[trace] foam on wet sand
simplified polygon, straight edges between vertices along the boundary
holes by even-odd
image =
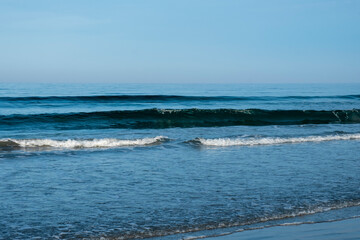
[[[292,223],[288,225],[284,224],[277,226],[250,230],[240,231],[230,234],[209,238],[213,240],[236,240],[240,239],[253,240],[261,240],[265,239],[270,240],[293,240],[297,239],[306,240],[351,240],[360,239],[360,218],[353,218],[344,220],[328,222],[316,223]]]

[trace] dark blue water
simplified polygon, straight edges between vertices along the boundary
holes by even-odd
[[[360,84],[326,85],[259,85],[191,85],[39,84],[0,84],[0,239],[72,239],[109,237],[124,239],[158,237],[169,239],[178,239],[224,231],[223,229],[252,224],[267,224],[277,221],[292,221],[296,218],[314,216],[324,221],[359,216],[360,193]]]

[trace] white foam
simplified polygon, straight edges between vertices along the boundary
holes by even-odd
[[[162,136],[158,136],[153,138],[129,139],[124,139],[106,138],[102,139],[80,140],[71,139],[65,140],[39,139],[20,139],[22,140],[14,139],[7,139],[7,140],[15,143],[24,148],[39,147],[67,148],[113,148],[125,146],[141,146],[154,144],[167,139],[167,137]]]
[[[333,135],[321,136],[317,136],[295,137],[290,137],[286,138],[276,137],[252,138],[225,138],[209,139],[199,138],[195,140],[203,145],[210,146],[243,146],[266,145],[283,144],[292,143],[315,142],[329,141],[342,140],[353,140],[360,139],[360,134],[359,133],[355,134]]]

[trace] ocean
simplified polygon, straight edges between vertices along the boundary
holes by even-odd
[[[258,228],[303,222],[310,223],[347,219],[360,216],[360,84],[195,84],[191,85],[171,84],[60,84],[0,83],[0,239],[199,239],[248,228]]]

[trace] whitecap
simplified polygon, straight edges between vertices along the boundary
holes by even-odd
[[[192,142],[199,143],[202,145],[209,146],[218,146],[222,147],[229,146],[246,146],[263,145],[286,144],[294,143],[315,142],[331,141],[342,140],[355,140],[360,139],[360,134],[358,133],[356,134],[333,135],[319,136],[292,137],[274,137],[252,138],[221,138],[209,139],[201,138],[197,138]]]
[[[167,137],[161,136],[157,136],[152,138],[128,139],[105,138],[99,139],[89,139],[85,140],[71,139],[64,140],[42,139],[1,139],[0,142],[5,143],[11,143],[12,145],[16,144],[17,147],[24,148],[49,147],[54,148],[73,148],[71,149],[78,148],[113,148],[127,146],[143,146],[156,144],[168,139]]]

